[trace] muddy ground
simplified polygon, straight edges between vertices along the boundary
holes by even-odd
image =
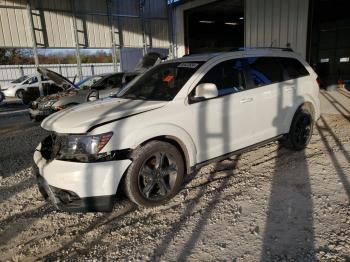
[[[16,116],[18,125],[1,129],[0,135],[0,261],[64,260],[81,261],[88,259],[110,260],[215,261],[350,261],[350,118],[340,115],[323,115],[316,125],[311,143],[305,151],[293,152],[280,147],[274,143],[222,162],[206,166],[193,176],[176,197],[166,205],[152,209],[138,208],[123,198],[116,204],[113,213],[73,214],[55,211],[53,207],[42,200],[31,172],[32,157],[35,146],[46,134],[38,125],[28,124],[26,116]]]

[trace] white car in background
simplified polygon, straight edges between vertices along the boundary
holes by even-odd
[[[10,97],[16,97],[22,100],[24,92],[30,87],[38,87],[39,83],[38,78],[41,76],[37,74],[33,74],[35,75],[23,76],[17,79],[2,87],[1,90],[5,97],[5,98]],[[50,80],[45,79],[41,75],[42,79],[41,79],[43,84],[48,83],[54,83]]]
[[[34,155],[35,169],[40,190],[44,197],[48,197],[58,209],[73,211],[111,211],[117,198],[117,191],[123,189],[129,199],[139,205],[148,207],[163,204],[174,196],[181,188],[184,177],[209,162],[221,160],[278,139],[291,150],[302,150],[307,146],[311,138],[314,124],[320,115],[319,88],[315,72],[300,56],[289,50],[261,49],[251,49],[233,52],[188,56],[159,64],[133,80],[117,96],[84,104],[51,115],[42,122],[42,127],[52,133],[37,148]]]

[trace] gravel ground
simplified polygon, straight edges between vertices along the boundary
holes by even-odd
[[[46,133],[36,125],[26,125],[4,129],[0,136],[0,261],[62,260],[151,260],[260,261],[350,261],[350,119],[337,115],[325,115],[318,121],[310,146],[303,152],[290,152],[274,143],[222,162],[206,166],[193,176],[178,195],[166,205],[151,209],[138,208],[123,198],[116,204],[113,213],[73,214],[55,211],[53,207],[43,201],[36,186],[31,170],[33,150]]]

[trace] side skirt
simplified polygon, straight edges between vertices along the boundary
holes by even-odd
[[[272,142],[274,142],[282,138],[283,138],[284,135],[280,135],[267,140],[265,140],[263,141],[247,147],[228,153],[202,162],[197,164],[196,165],[191,167],[191,171],[192,173],[196,171],[202,167],[211,163],[218,162],[229,158],[235,155],[238,155],[252,150],[266,145]]]

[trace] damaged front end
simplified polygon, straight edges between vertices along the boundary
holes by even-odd
[[[58,111],[65,109],[65,107],[61,105],[58,105],[61,98],[74,96],[78,94],[78,90],[71,89],[66,91],[55,94],[48,96],[41,97],[36,100],[30,104],[28,111],[29,111],[30,118],[37,121],[41,121],[42,120],[46,117]]]
[[[34,162],[33,171],[36,178],[39,190],[44,199],[54,205],[56,209],[71,212],[111,212],[116,199],[115,190],[111,190],[114,194],[100,194],[94,195],[84,194],[84,191],[88,190],[85,185],[96,180],[103,181],[105,164],[100,162],[97,167],[93,164],[58,160],[61,148],[64,144],[63,137],[52,133],[41,142],[34,153]],[[95,169],[97,174],[89,173],[85,173]],[[111,174],[109,181],[112,181],[113,177]],[[101,192],[108,192],[102,188]],[[70,167],[65,168],[68,164]],[[111,170],[110,174],[114,173]]]

